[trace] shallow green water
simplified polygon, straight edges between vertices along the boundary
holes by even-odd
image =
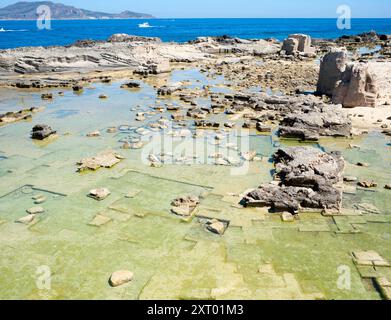
[[[373,179],[380,185],[375,192],[356,190],[355,194],[344,194],[344,208],[351,209],[359,204],[368,203],[376,206],[378,213],[359,216],[323,217],[318,213],[303,213],[295,223],[283,223],[279,216],[269,214],[265,209],[237,209],[240,193],[271,180],[270,172],[273,168],[269,158],[281,142],[274,136],[261,136],[251,133],[249,145],[263,160],[250,163],[246,175],[232,175],[230,167],[207,164],[185,165],[166,165],[161,168],[152,168],[141,161],[142,150],[122,150],[120,142],[136,135],[130,129],[113,134],[106,133],[106,128],[124,126],[137,127],[141,125],[134,120],[136,111],[149,111],[156,103],[155,89],[144,83],[141,90],[131,91],[120,89],[120,82],[109,85],[95,84],[80,95],[67,91],[50,102],[41,102],[39,92],[1,90],[0,111],[45,104],[46,109],[34,116],[32,121],[15,123],[0,128],[0,299],[168,299],[204,298],[209,299],[315,299],[380,299],[379,295],[364,278],[370,273],[391,278],[391,268],[365,269],[353,265],[351,251],[374,250],[391,262],[391,210],[390,193],[381,187],[391,181],[389,140],[376,133],[354,140],[324,139],[318,147],[342,151],[347,162],[346,174]],[[207,232],[197,218],[186,221],[170,213],[171,200],[182,195],[199,195],[202,201],[196,215],[230,221],[229,227],[222,238]],[[76,172],[76,161],[109,149],[120,152],[126,159],[113,168],[82,174]],[[48,200],[41,205],[46,210],[35,224],[28,226],[13,222],[26,215],[25,210],[34,206],[32,196],[44,194]],[[35,143],[29,137],[30,128],[39,123],[50,124],[60,135],[49,143]],[[169,81],[192,80],[192,87],[219,83],[223,79],[209,80],[194,70],[176,71]],[[118,288],[112,288],[107,284],[110,273],[122,269],[134,271],[134,282]],[[338,289],[338,268],[343,265],[349,266],[351,273],[351,289]],[[41,289],[37,285],[40,275],[36,269],[47,265],[51,272],[51,290]],[[85,196],[90,190],[99,187],[108,187],[113,194],[99,203]],[[88,225],[98,213],[112,219],[108,224],[98,227]],[[103,136],[88,139],[85,134],[99,129]],[[370,163],[370,168],[354,166],[358,161]],[[155,122],[162,115],[151,115],[146,122]],[[106,100],[97,99],[102,92],[110,97]],[[362,149],[348,149],[349,144],[359,145]],[[124,197],[130,192],[136,195],[132,198]]]

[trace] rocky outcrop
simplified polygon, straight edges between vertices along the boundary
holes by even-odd
[[[342,110],[342,105],[325,105],[318,108],[310,108],[304,109],[300,112],[293,113],[286,116],[280,123],[279,135],[282,137],[291,138],[298,138],[302,140],[318,140],[320,136],[347,137],[351,136],[352,125],[351,121],[348,117]]]
[[[327,95],[332,96],[337,85],[338,81],[340,81],[345,70],[348,59],[347,53],[347,49],[332,48],[329,53],[324,56],[321,61],[319,76],[317,87],[317,92]]]
[[[276,179],[275,183],[262,185],[255,190],[247,194],[242,201],[245,206],[266,207],[270,207],[274,210],[295,213],[303,208],[311,208],[339,211],[342,200],[342,193],[333,186],[340,181],[342,172],[344,168],[344,161],[341,155],[337,153],[333,153],[329,154],[317,149],[309,147],[293,147],[278,150],[274,157],[276,169]]]
[[[31,107],[33,108],[25,109],[15,112],[8,112],[4,114],[0,114],[0,125],[4,124],[11,123],[23,120],[29,120],[31,119],[33,114],[39,111],[40,109],[35,107]]]
[[[389,75],[391,71],[391,63],[387,62],[372,62],[368,63],[356,62],[348,62],[347,50],[334,48],[324,56],[321,62],[319,77],[317,87],[319,93],[331,96],[334,104],[341,104],[345,107],[374,106],[390,102],[391,75]]]
[[[282,48],[283,52],[287,55],[305,54],[310,55],[310,54],[314,54],[314,50],[311,46],[311,37],[307,35],[301,34],[293,34],[288,37],[288,38],[284,40]]]
[[[156,43],[160,43],[161,41],[161,39],[160,38],[152,37],[145,37],[132,35],[124,34],[114,34],[108,38],[108,42],[114,43],[119,42],[143,42]]]

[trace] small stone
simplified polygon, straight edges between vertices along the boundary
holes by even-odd
[[[271,127],[264,125],[260,122],[257,122],[256,127],[257,130],[262,133],[270,133],[272,131]]]
[[[247,161],[253,161],[257,154],[255,151],[251,151],[247,152],[242,152],[241,155],[242,158]]]
[[[45,93],[41,95],[41,99],[44,100],[49,100],[53,99],[53,94],[51,93]]]
[[[31,208],[25,211],[31,215],[35,215],[40,214],[45,212],[45,210],[41,207],[35,207]]]
[[[16,223],[29,224],[35,219],[35,215],[29,214],[30,215],[21,218],[17,220],[16,219]]]
[[[359,162],[358,161],[357,166],[364,167],[369,167],[369,164],[364,162]]]
[[[94,131],[92,132],[87,134],[87,137],[100,137],[101,135],[99,131]]]
[[[346,182],[356,182],[358,180],[357,177],[351,176],[346,176],[342,179]]]
[[[365,188],[375,188],[379,185],[373,181],[360,181],[359,183],[358,181],[358,186]]]
[[[98,188],[100,189],[95,189],[91,190],[88,196],[96,200],[101,201],[107,198],[111,193],[107,188]]]
[[[110,134],[115,133],[118,131],[117,128],[113,127],[107,129],[107,133],[112,133]]]
[[[391,190],[391,184],[387,184],[387,186],[386,184],[384,188],[388,190]]]
[[[291,213],[287,212],[284,212],[281,214],[281,218],[283,222],[294,222],[295,218],[294,217]]]
[[[211,232],[219,235],[223,235],[226,229],[226,225],[223,222],[215,220],[212,220],[210,224],[207,225],[207,230],[211,231]]]
[[[112,274],[109,280],[109,283],[111,287],[117,287],[123,285],[132,281],[134,277],[134,274],[130,271],[120,270],[122,271],[117,271]]]
[[[34,201],[34,204],[38,204],[36,205],[42,204],[47,201],[46,197],[41,197],[43,198],[40,198]]]
[[[104,94],[100,94],[102,95],[99,95],[99,99],[107,99],[108,97],[108,96]]]

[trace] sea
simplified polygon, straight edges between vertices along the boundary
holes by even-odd
[[[38,29],[36,21],[0,21],[0,48],[3,49],[30,46],[68,45],[82,39],[105,40],[111,35],[117,33],[124,33],[141,36],[158,37],[164,41],[185,42],[201,36],[219,36],[226,35],[248,39],[275,38],[281,40],[293,33],[301,33],[308,34],[315,38],[322,38],[333,39],[343,35],[356,34],[373,30],[381,34],[391,34],[391,19],[351,19],[351,29],[338,29],[336,19],[140,19],[128,19],[126,20],[54,20],[50,22],[50,29]]]

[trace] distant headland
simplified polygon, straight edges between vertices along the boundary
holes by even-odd
[[[113,13],[109,13],[99,12],[76,8],[76,7],[66,5],[59,3],[54,3],[50,1],[27,2],[23,1],[5,7],[0,9],[0,20],[34,20],[38,18],[37,9],[39,6],[46,5],[51,9],[51,18],[55,20],[65,20],[78,19],[82,20],[95,19],[126,19],[149,18],[156,18],[149,14],[133,12],[128,10],[117,14]]]

